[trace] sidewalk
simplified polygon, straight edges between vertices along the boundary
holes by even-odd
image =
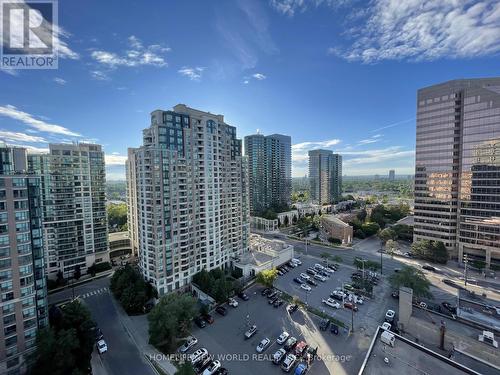
[[[112,298],[113,304],[114,304],[123,327],[138,349],[144,356],[146,361],[149,363],[153,362],[160,367],[163,372],[168,375],[173,375],[177,372],[177,368],[169,361],[167,359],[165,355],[148,343],[149,339],[147,315],[133,316],[128,316],[121,306]],[[157,373],[156,369],[152,367],[153,371]]]

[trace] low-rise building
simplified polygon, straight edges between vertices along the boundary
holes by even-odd
[[[264,270],[268,270],[282,265],[290,261],[294,256],[294,246],[283,241],[274,239],[267,239],[256,234],[250,234],[249,241],[249,250],[241,256],[234,259],[233,266],[235,269],[240,271],[245,278],[251,277]]]
[[[333,215],[323,215],[320,219],[320,235],[324,240],[328,240],[332,238],[339,240],[344,244],[349,244],[352,242],[353,234],[353,227],[346,223],[341,220]]]
[[[132,253],[132,242],[128,231],[123,231],[121,232],[117,232],[109,233],[109,240],[110,258],[112,258]]]

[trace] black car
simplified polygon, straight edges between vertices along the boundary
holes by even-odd
[[[225,316],[227,314],[227,310],[226,308],[222,306],[219,306],[214,310],[221,315]]]
[[[299,284],[303,284],[303,280],[297,277],[293,279],[294,281],[295,282]]]
[[[391,293],[391,297],[397,299],[399,299],[399,291],[394,291]]]
[[[95,340],[96,342],[100,340],[104,337],[102,332],[100,328],[96,327],[93,327],[92,330],[94,334]]]
[[[312,275],[314,276],[317,272],[313,269],[312,268],[308,268],[306,271],[307,274]]]
[[[278,298],[278,299],[275,300],[273,304],[274,307],[277,308],[283,304],[284,303],[283,300]]]
[[[330,329],[331,333],[336,334],[334,335],[338,335],[339,331],[338,326],[334,324],[332,324]]]
[[[306,280],[306,283],[312,286],[317,286],[318,284],[312,279],[308,279],[310,280]]]
[[[245,301],[248,301],[249,299],[248,295],[247,295],[243,292],[239,292],[238,295],[238,297]]]
[[[267,296],[270,291],[271,293],[271,289],[267,288],[266,288],[262,290],[261,293],[262,296]]]
[[[274,291],[271,291],[267,296],[268,299],[272,299],[275,298],[278,293],[275,289]]]
[[[328,319],[323,319],[320,323],[319,328],[321,329],[319,330],[325,331],[327,330],[330,324],[330,320]]]
[[[200,328],[204,328],[206,325],[206,323],[204,319],[200,317],[196,317],[194,320],[195,324]]]
[[[229,371],[225,368],[221,367],[215,374],[216,375],[228,375],[229,373]]]
[[[275,303],[275,300],[276,302],[279,298],[279,296],[276,296],[274,297],[270,299],[269,299],[268,303],[271,305]]]
[[[296,304],[292,305],[291,304],[288,308],[288,312],[291,314],[296,311],[297,311],[299,306]]]
[[[436,271],[435,267],[428,265],[424,265],[423,264],[422,269],[435,272]]]
[[[441,305],[452,314],[456,314],[457,310],[457,308],[453,306],[448,302],[442,302]]]
[[[344,298],[340,295],[331,293],[333,294],[330,295],[330,297],[335,299],[339,301],[342,301],[343,299]]]

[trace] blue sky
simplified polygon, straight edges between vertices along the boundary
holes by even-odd
[[[237,127],[239,138],[259,131],[265,134],[282,133],[291,135],[293,146],[293,176],[303,176],[307,169],[307,150],[318,147],[331,149],[344,155],[344,173],[348,175],[386,174],[389,169],[396,169],[396,174],[413,174],[414,163],[416,90],[421,87],[456,78],[498,76],[500,65],[500,3],[493,1],[427,0],[373,0],[368,2],[353,0],[268,0],[166,1],[138,0],[132,1],[102,0],[71,1],[61,0],[59,6],[58,50],[61,57],[58,70],[0,71],[0,138],[11,144],[28,146],[33,150],[47,149],[47,142],[93,141],[104,145],[109,180],[123,179],[126,148],[140,146],[142,129],[149,125],[149,113],[155,109],[169,109],[177,103],[224,115],[227,122]]]

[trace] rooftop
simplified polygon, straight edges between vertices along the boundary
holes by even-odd
[[[359,375],[365,374],[404,375],[437,375],[452,374],[457,375],[468,374],[479,375],[479,373],[459,363],[398,335],[394,333],[395,339],[394,347],[384,344],[380,339],[380,335],[384,331],[380,326],[376,332],[371,345],[364,362],[359,372]],[[388,358],[388,364],[384,359]]]
[[[334,215],[323,215],[322,217],[321,215],[321,220],[325,220],[336,224],[341,226],[348,227],[349,225]]]

